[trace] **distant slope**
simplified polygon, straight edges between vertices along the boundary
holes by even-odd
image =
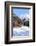
[[[12,21],[13,27],[18,26],[24,25],[25,26],[29,26],[29,18],[26,18],[26,17],[22,20],[17,16],[15,15],[17,14],[13,14],[12,17]]]
[[[13,27],[18,26],[20,26],[22,24],[22,20],[17,16],[15,15],[17,14],[13,14],[12,18],[13,26]]]

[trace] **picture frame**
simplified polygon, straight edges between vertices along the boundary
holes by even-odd
[[[6,1],[5,4],[5,44],[9,44],[20,43],[33,42],[35,42],[35,3],[22,2],[18,2]],[[21,20],[22,20],[22,21],[21,22]],[[11,34],[11,32],[12,32],[12,33]],[[20,33],[19,34],[19,32],[20,32]]]

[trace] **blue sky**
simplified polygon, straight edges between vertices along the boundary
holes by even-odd
[[[29,13],[29,9],[15,9],[14,7],[13,12],[18,16],[22,14],[28,14]]]
[[[29,15],[29,10],[31,9],[17,9],[13,8],[13,13],[17,14],[15,15],[23,19],[23,17]]]

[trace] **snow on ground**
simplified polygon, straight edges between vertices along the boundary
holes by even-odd
[[[29,34],[30,28],[26,26],[21,26],[23,27],[17,27],[13,28],[13,36],[29,36]]]

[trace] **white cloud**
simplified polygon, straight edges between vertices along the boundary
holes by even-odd
[[[30,14],[23,14],[25,15],[22,14],[18,17],[22,19],[26,18],[26,19],[30,18]]]
[[[30,19],[32,13],[32,9],[30,9],[29,12],[29,14],[25,13],[27,14],[21,14],[18,16],[20,19],[24,19],[24,18],[28,19],[29,18]]]

